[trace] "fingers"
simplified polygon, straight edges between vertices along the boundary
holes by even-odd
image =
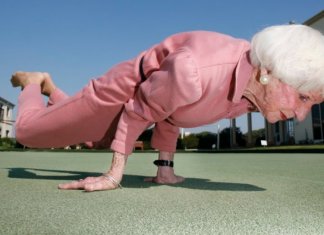
[[[96,182],[98,180],[97,177],[86,177],[88,178],[77,180],[79,181],[73,181],[69,183],[59,184],[58,187],[60,189],[65,189],[67,190],[72,189],[70,190],[79,189],[84,189],[84,186],[87,184]]]
[[[59,184],[58,187],[60,189],[68,190],[79,189],[83,189],[84,185],[84,183],[80,181],[73,181],[69,183]]]
[[[84,179],[82,179],[78,181],[73,181],[69,183],[59,184],[58,187],[60,189],[67,190],[71,190],[82,189],[88,192],[117,189],[116,188],[116,184],[115,186],[111,181],[109,181],[104,177],[101,176],[97,177],[88,177]]]

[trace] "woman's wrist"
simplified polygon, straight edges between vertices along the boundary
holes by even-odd
[[[105,173],[105,175],[110,175],[113,177],[119,182],[121,181],[127,161],[128,156],[124,154],[116,152],[114,152],[112,160],[111,166],[108,172]]]

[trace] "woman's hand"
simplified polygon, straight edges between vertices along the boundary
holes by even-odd
[[[57,187],[60,189],[70,190],[77,189],[84,190],[88,192],[106,190],[110,190],[118,188],[121,188],[120,182],[121,182],[124,170],[127,160],[127,156],[123,154],[115,152],[113,156],[112,163],[109,171],[101,176],[95,177],[88,177],[84,179],[80,179],[79,181],[73,181],[69,183],[61,184]]]
[[[96,191],[109,190],[115,189],[119,187],[119,185],[108,179],[103,175],[102,176],[96,177],[88,177],[84,179],[80,179],[79,181],[73,181],[69,183],[61,184],[57,187],[60,189],[72,190],[75,189],[84,190],[88,192]]]

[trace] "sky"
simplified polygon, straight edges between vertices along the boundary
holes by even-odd
[[[292,21],[299,24],[304,22],[324,9],[324,0],[300,0],[296,1],[282,0],[263,1],[259,0],[198,0],[88,0],[0,0],[0,96],[17,105],[19,89],[12,88],[9,81],[12,74],[16,71],[40,71],[50,73],[57,86],[70,95],[74,94],[87,84],[90,79],[98,77],[114,65],[122,61],[133,58],[142,51],[159,42],[169,35],[180,32],[196,30],[207,30],[228,34],[234,37],[250,40],[253,34],[265,27],[273,25],[286,24]],[[199,128],[186,130],[190,132],[210,131],[217,132],[218,126],[222,129],[229,126],[229,120],[224,120],[217,123]],[[264,121],[260,114],[253,113],[253,129],[264,128]],[[237,119],[237,124],[244,134],[246,130],[246,114]]]

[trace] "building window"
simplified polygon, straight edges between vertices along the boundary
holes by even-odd
[[[295,133],[294,126],[294,119],[292,118],[290,119],[288,119],[287,122],[287,130],[288,138],[294,137]]]
[[[322,132],[321,139],[324,139],[324,102],[319,105],[320,107],[321,113],[320,111],[321,117],[320,115],[321,119],[321,130]]]
[[[0,107],[0,120],[3,120],[4,116],[4,109],[3,111],[1,104]]]
[[[314,105],[312,108],[312,112],[313,130],[314,140],[318,140],[323,139],[323,135],[322,131],[323,127],[323,123],[321,119],[321,109],[320,105]]]
[[[278,122],[277,121],[274,125],[275,129],[274,127],[275,135],[275,140],[277,144],[280,143],[281,140],[280,135],[280,123]]]

